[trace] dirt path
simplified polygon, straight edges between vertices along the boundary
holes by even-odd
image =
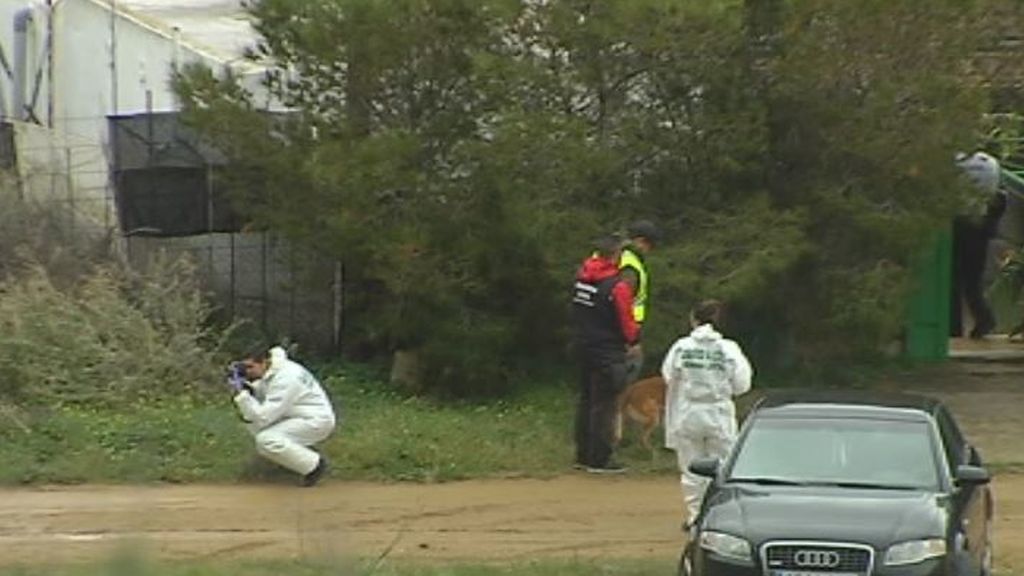
[[[580,474],[548,480],[495,480],[432,485],[390,485],[332,482],[311,490],[282,486],[204,486],[82,487],[0,490],[0,559],[7,564],[47,558],[56,562],[101,558],[123,540],[143,542],[152,553],[164,559],[230,558],[253,555],[283,558],[333,556],[375,556],[394,542],[392,558],[417,561],[510,560],[552,556],[590,558],[601,556],[662,559],[675,558],[680,544],[677,486],[673,478],[593,478]],[[997,549],[1001,567],[1024,567],[1024,475],[1001,475],[995,482],[998,500]]]

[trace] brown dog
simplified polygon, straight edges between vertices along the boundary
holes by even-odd
[[[615,436],[616,444],[622,439],[624,421],[628,419],[638,424],[642,427],[641,441],[644,447],[653,450],[650,441],[650,437],[653,432],[662,422],[665,408],[666,384],[662,376],[654,376],[649,378],[639,380],[628,386],[618,397]]]

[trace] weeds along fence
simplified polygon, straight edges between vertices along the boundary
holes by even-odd
[[[176,114],[145,114],[111,118],[108,144],[57,134],[52,130],[28,124],[0,124],[0,164],[15,177],[9,187],[23,200],[60,213],[71,237],[77,232],[110,236],[112,245],[134,267],[144,268],[159,254],[190,257],[202,285],[222,320],[241,320],[269,338],[288,339],[308,351],[327,355],[340,350],[342,323],[342,266],[338,263],[304,253],[269,233],[239,231],[236,218],[217,183],[217,172],[224,162],[181,125]]]

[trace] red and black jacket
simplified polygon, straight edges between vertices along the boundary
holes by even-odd
[[[584,261],[577,274],[572,297],[576,345],[579,351],[592,361],[624,362],[626,346],[638,342],[639,328],[633,317],[632,308],[633,295],[630,286],[620,278],[617,262],[595,256]]]

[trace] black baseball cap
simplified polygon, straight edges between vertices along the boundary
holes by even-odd
[[[653,244],[658,243],[661,239],[661,233],[657,226],[649,220],[638,220],[630,224],[626,231],[629,238],[633,238],[640,237],[644,238]]]

